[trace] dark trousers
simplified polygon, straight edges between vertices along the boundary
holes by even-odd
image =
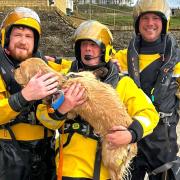
[[[51,138],[47,138],[46,140],[26,141],[17,141],[19,145],[20,149],[20,152],[12,142],[11,140],[0,140],[0,180],[51,180],[55,180],[56,178],[55,168],[54,149],[52,149],[51,144]]]
[[[130,179],[133,180],[144,180],[145,176],[145,174],[150,172],[151,171],[151,167],[148,164],[146,160],[143,156],[139,156],[134,158],[132,163],[131,166],[131,170],[130,168],[131,172]],[[156,175],[149,175],[149,180],[175,180],[171,170],[167,170],[169,171],[166,171],[162,173],[160,173]]]

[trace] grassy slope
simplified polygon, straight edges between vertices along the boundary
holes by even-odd
[[[109,25],[113,25],[115,24],[117,26],[128,25],[132,25],[133,21],[132,14],[132,7],[123,6],[113,5],[100,6],[92,5],[92,6],[85,4],[87,5],[78,5],[78,16],[87,19],[94,19]],[[176,16],[171,17],[171,21],[170,28],[180,28],[180,14],[179,14]],[[77,16],[77,13],[76,14]]]

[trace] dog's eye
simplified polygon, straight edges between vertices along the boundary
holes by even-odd
[[[75,74],[72,74],[68,75],[68,77],[73,78],[75,78]]]
[[[83,77],[80,75],[74,74],[70,74],[69,73],[68,78],[72,78]]]

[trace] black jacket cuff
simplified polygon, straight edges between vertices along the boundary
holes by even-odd
[[[131,134],[132,138],[131,142],[129,143],[135,143],[137,140],[137,136],[136,132],[133,131],[135,130],[129,129],[128,129]]]
[[[49,115],[52,119],[59,120],[60,120],[60,121],[65,119],[67,115],[67,112],[66,114],[62,114],[56,110],[55,111],[54,113],[49,113]]]
[[[55,63],[60,64],[62,63],[62,58],[60,57],[55,56],[54,59],[55,57]]]
[[[142,139],[143,135],[143,128],[141,124],[140,124],[138,120],[134,119],[134,120],[130,126],[129,125],[128,129],[131,133],[132,137],[132,142],[130,143],[134,143]]]
[[[8,100],[9,104],[14,111],[18,112],[22,111],[23,108],[28,106],[29,105],[29,101],[28,101],[23,97],[21,92],[18,92],[18,93],[11,95]]]

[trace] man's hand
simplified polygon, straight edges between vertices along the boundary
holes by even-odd
[[[132,139],[132,135],[131,134],[127,128],[123,126],[114,126],[114,127],[110,129],[108,134],[106,135],[106,139],[109,143],[110,146],[109,147],[113,149],[114,148],[120,147],[120,146],[129,144],[130,143]]]
[[[77,83],[73,84],[67,89],[62,89],[64,92],[64,102],[62,104],[58,109],[58,111],[62,114],[64,114],[68,112],[77,106],[83,104],[86,100],[86,99],[84,95],[85,89],[81,86],[82,85],[78,83],[76,84]]]
[[[47,56],[46,54],[45,58],[49,61],[51,61],[55,62],[55,58],[51,56]]]
[[[27,84],[25,88],[22,89],[22,94],[24,98],[28,101],[39,100],[54,93],[58,90],[57,85],[58,87],[58,77],[53,73],[49,73],[42,75],[41,76],[41,72],[39,72],[33,77],[31,79],[28,84]]]

